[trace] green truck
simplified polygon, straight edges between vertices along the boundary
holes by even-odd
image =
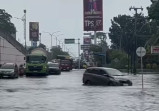
[[[48,63],[47,59],[48,55],[46,51],[47,50],[45,50],[41,48],[37,48],[33,50],[32,49],[31,53],[26,56],[26,76],[47,76],[48,74],[48,68],[47,61]]]

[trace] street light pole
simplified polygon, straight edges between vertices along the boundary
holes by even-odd
[[[24,25],[24,34],[25,46],[25,50],[26,48],[26,10],[24,10],[24,16],[22,18],[14,17],[14,18],[22,20]]]
[[[51,49],[52,47],[52,38],[53,34],[60,32],[61,31],[57,31],[52,33],[46,32],[43,33],[48,33],[51,37]]]
[[[58,35],[55,36],[56,35],[52,35],[56,37],[54,38],[56,38],[56,47],[57,45],[57,37],[61,35],[64,35],[62,34]]]
[[[24,25],[24,33],[25,45],[25,50],[26,48],[26,10],[24,10],[24,15],[22,21],[23,19]]]

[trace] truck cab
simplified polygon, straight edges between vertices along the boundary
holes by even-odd
[[[33,50],[34,52],[33,54],[33,52],[30,54],[26,56],[26,76],[47,76],[48,74],[48,68],[47,61],[47,57],[45,53],[46,52],[42,52],[44,51],[40,49]],[[39,51],[40,50],[42,51]]]

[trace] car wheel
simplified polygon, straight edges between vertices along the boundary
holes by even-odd
[[[85,83],[85,85],[92,85],[92,82],[89,80],[88,79]]]
[[[13,75],[9,78],[14,79],[16,75]]]
[[[132,86],[132,82],[131,81],[127,81],[128,86]]]
[[[19,77],[17,73],[15,76],[15,78],[18,78]]]
[[[61,74],[61,70],[60,72],[57,73],[60,74]]]

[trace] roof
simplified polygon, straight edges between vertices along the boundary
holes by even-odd
[[[23,54],[26,55],[27,54],[27,50],[23,47],[23,45],[18,42],[15,38],[10,35],[4,33],[0,31],[0,36],[6,40],[7,41],[19,51]]]
[[[114,68],[102,67],[90,67],[88,68],[86,69],[112,69]]]
[[[47,51],[42,48],[36,48],[32,50],[30,55],[42,55],[47,57],[48,56]]]

